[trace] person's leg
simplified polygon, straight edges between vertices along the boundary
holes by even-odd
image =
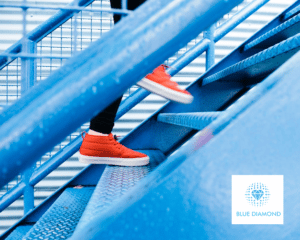
[[[121,101],[122,99],[122,97],[121,97],[118,99],[109,106],[104,110],[92,119],[90,123],[90,130],[101,133],[105,134],[109,134],[111,133],[113,128],[116,115],[118,109]]]
[[[120,165],[121,166],[141,166],[149,164],[149,157],[142,153],[137,152],[127,148],[116,141],[111,133],[113,128],[116,115],[118,109],[121,102],[122,96],[114,102],[91,120],[90,125],[90,129],[89,133],[85,135],[83,142],[80,149],[79,161],[85,163]],[[128,9],[133,10],[146,0],[128,0]],[[111,4],[112,8],[121,8],[121,0],[111,0]],[[115,25],[121,18],[120,15],[114,14],[114,21]]]
[[[116,141],[111,133],[114,123],[115,118],[121,99],[120,98],[91,120],[89,135],[87,133],[80,149],[80,161],[86,163],[90,163],[107,164],[127,166],[141,166],[149,163],[149,157],[146,155],[127,148]],[[165,71],[168,66],[162,65],[158,67],[150,74],[137,83],[138,86],[145,88],[145,89],[171,100],[183,103],[190,103],[194,98],[186,91],[179,88],[176,82],[171,81],[171,76]],[[145,0],[128,0],[128,9],[133,10],[141,4],[145,2]],[[121,0],[111,0],[112,8],[121,8]],[[120,19],[120,16],[114,15],[114,20],[116,24]]]
[[[121,102],[122,97],[118,99],[91,120],[90,125],[90,130],[100,133],[106,134],[110,134],[112,131],[114,124],[116,114],[118,109]],[[135,9],[147,0],[128,0],[127,4],[127,8],[130,10],[134,10]],[[121,9],[121,0],[111,0],[111,6],[112,8]],[[114,23],[116,24],[121,18],[121,16],[117,14],[114,14]]]

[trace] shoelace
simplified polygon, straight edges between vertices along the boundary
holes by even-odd
[[[115,146],[119,149],[123,148],[124,146],[120,143],[117,141],[120,136],[114,135],[113,136],[114,141],[115,139],[114,143],[114,147]]]
[[[114,138],[117,142],[121,136],[113,135]]]
[[[84,131],[82,133],[81,131],[81,135],[82,139],[84,139],[87,133],[88,132]]]

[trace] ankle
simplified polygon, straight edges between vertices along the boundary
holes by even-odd
[[[90,129],[88,132],[89,135],[100,136],[109,136],[109,134],[106,134],[95,131]]]

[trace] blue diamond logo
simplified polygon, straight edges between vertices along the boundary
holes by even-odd
[[[261,198],[264,194],[265,193],[261,190],[253,190],[251,193],[253,197],[257,200],[261,199]]]

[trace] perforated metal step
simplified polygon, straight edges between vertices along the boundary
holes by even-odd
[[[251,48],[264,48],[269,47],[275,44],[287,39],[287,38],[291,37],[300,32],[300,13],[292,18],[266,33],[254,40],[245,45],[244,50],[245,51],[246,51]]]
[[[23,238],[24,240],[43,239],[66,239],[70,237],[74,231],[77,224],[92,194],[95,188],[93,187],[79,187],[77,188],[67,188],[56,201],[39,220],[32,228]]]
[[[233,65],[202,80],[204,85],[211,83],[215,81],[226,81],[239,82],[246,85],[253,84],[261,81],[265,77],[267,76],[288,59],[297,52],[300,48],[300,33],[292,37],[263,51]]]
[[[150,164],[146,166],[138,167],[129,167],[107,166],[103,173],[99,182],[96,187],[94,192],[76,228],[76,231],[79,231],[85,227],[95,216],[99,216],[105,208],[109,207],[114,201],[118,199],[123,195],[138,182],[143,178],[149,174],[152,170],[162,162],[165,158],[164,154],[158,150],[137,150],[146,154],[150,157]]]
[[[220,112],[197,112],[193,113],[169,113],[159,114],[157,119],[158,121],[177,125],[181,126],[188,127],[199,130],[201,130],[204,128],[217,118],[220,114]]]

